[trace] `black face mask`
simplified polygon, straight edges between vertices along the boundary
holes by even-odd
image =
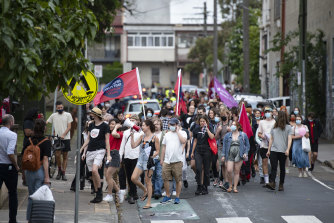
[[[227,119],[227,117],[226,116],[222,116],[222,121],[226,121]]]
[[[94,117],[93,116],[89,116],[90,120],[94,120]]]
[[[62,109],[60,109],[56,111],[60,114],[62,114],[64,110]]]

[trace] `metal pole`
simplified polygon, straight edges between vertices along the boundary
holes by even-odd
[[[213,76],[216,77],[217,77],[217,68],[218,52],[218,42],[217,25],[217,0],[214,0],[214,34],[213,51],[214,62],[213,65]]]
[[[203,12],[204,16],[204,37],[208,36],[207,35],[207,9],[206,2],[204,2],[204,14]]]
[[[56,111],[56,105],[57,97],[58,87],[56,87],[54,94],[54,98],[53,109],[53,113],[57,112]],[[54,132],[54,123],[52,123],[52,127],[51,134],[52,136]]]
[[[79,194],[80,176],[80,163],[81,159],[80,155],[81,139],[81,126],[82,106],[80,105],[78,105],[78,126],[77,139],[76,158],[76,182],[75,201],[75,223],[78,223],[78,218],[79,200]]]

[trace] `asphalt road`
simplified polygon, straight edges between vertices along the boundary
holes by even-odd
[[[161,223],[176,222],[174,223],[189,222],[193,223],[198,222],[212,222],[225,223],[229,222],[233,223],[237,222],[244,223],[270,222],[277,223],[281,222],[296,223],[330,223],[334,222],[334,171],[318,163],[311,177],[305,178],[297,178],[297,168],[290,167],[290,173],[286,175],[285,192],[271,191],[263,187],[259,183],[259,177],[252,178],[245,186],[240,186],[238,194],[222,192],[219,188],[210,187],[208,195],[195,196],[196,185],[192,171],[188,171],[189,188],[183,188],[181,196],[181,204],[177,205],[171,203],[163,205],[159,204],[159,201],[154,201],[153,208],[149,210],[142,210],[140,206],[144,205],[140,202],[136,205],[123,204],[122,211],[123,213],[121,218],[122,222],[133,222],[135,216],[138,215],[143,223],[159,221]],[[128,217],[126,213],[132,213]]]

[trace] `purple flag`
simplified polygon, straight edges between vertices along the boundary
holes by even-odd
[[[230,94],[219,82],[216,78],[215,76],[214,79],[214,88],[216,92],[220,98],[222,102],[224,102],[226,106],[230,108],[234,107],[238,107],[238,103]]]

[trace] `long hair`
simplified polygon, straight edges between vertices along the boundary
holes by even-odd
[[[43,120],[41,119],[37,119],[36,118],[34,127],[33,131],[34,133],[32,134],[36,137],[43,137],[44,135],[46,124],[47,123]]]
[[[278,127],[282,129],[283,130],[285,130],[285,128],[288,122],[287,114],[285,112],[279,111],[278,114],[278,118],[276,123],[275,124],[274,128],[278,128]]]
[[[24,120],[32,120],[37,119],[38,115],[38,110],[37,108],[33,108],[31,109],[27,112],[25,117]]]

